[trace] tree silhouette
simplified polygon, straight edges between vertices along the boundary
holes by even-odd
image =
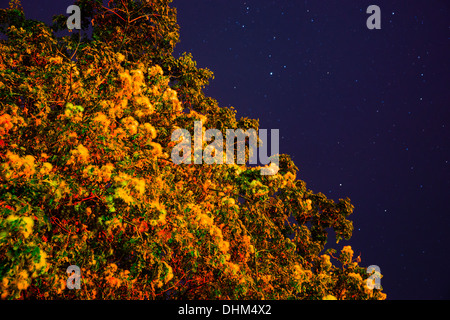
[[[234,108],[219,107],[217,101],[204,95],[203,90],[213,76],[210,70],[198,68],[190,53],[174,59],[173,48],[180,39],[175,10],[168,0],[130,1],[109,1],[107,8],[99,1],[78,0],[76,4],[81,8],[82,29],[67,36],[56,36],[57,31],[65,29],[66,15],[55,16],[52,26],[26,19],[19,1],[11,1],[9,8],[0,10],[0,31],[8,38],[0,43],[0,290],[2,299],[380,299],[386,298],[380,289],[368,289],[366,269],[359,266],[360,257],[354,258],[351,246],[345,246],[337,257],[334,249],[324,251],[328,231],[334,230],[337,241],[351,238],[353,223],[347,219],[354,209],[347,197],[336,202],[306,188],[306,182],[296,178],[298,169],[288,155],[279,155],[279,171],[273,175],[261,175],[259,167],[234,164],[175,164],[169,156],[177,142],[171,140],[172,131],[182,127],[193,134],[195,121],[202,121],[204,128],[217,128],[224,134],[226,129],[258,129],[258,121],[246,118],[236,119]],[[71,264],[81,268],[81,289],[66,289],[67,269]]]

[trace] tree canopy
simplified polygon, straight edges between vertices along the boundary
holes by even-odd
[[[74,3],[81,8],[82,30],[73,30],[70,36],[57,36],[57,32],[66,28],[67,15],[55,16],[51,26],[26,18],[18,0],[0,11],[0,30],[7,38],[0,42],[0,289],[1,299],[376,299],[383,299],[387,296],[380,290],[367,287],[368,274],[349,245],[338,253],[333,249],[325,250],[329,230],[335,233],[337,241],[351,238],[353,226],[348,218],[354,209],[348,198],[335,201],[312,191],[297,176],[298,169],[288,155],[279,155],[279,171],[273,175],[261,175],[259,167],[242,164],[175,164],[169,156],[177,142],[171,139],[172,132],[180,127],[194,133],[194,121],[201,121],[205,130],[212,127],[225,133],[226,129],[258,129],[258,120],[245,118],[237,119],[233,107],[220,107],[215,99],[205,96],[203,89],[214,75],[210,70],[198,68],[190,53],[174,58],[173,49],[180,39],[175,10],[168,0],[111,0],[106,8],[101,1],[79,0]],[[71,264],[81,268],[81,286],[79,290],[67,289],[67,269]]]

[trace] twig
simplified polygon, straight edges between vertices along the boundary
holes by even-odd
[[[79,31],[79,41],[78,43],[75,51],[71,57],[70,60],[72,60],[72,59],[76,53],[81,42],[81,31]]]
[[[157,295],[161,295],[166,292],[176,287],[180,282],[186,275],[185,273],[179,280],[178,282],[171,287],[166,289],[167,290],[161,291],[162,292],[155,294]]]
[[[102,5],[103,8],[115,14],[116,15],[125,22],[128,22],[113,10],[110,9]]]

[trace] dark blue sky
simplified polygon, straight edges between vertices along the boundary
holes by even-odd
[[[332,246],[351,245],[357,254],[361,253],[362,265],[379,265],[383,276],[381,283],[389,299],[450,299],[449,257],[450,193],[450,78],[449,69],[450,47],[450,6],[447,1],[356,1],[301,1],[175,0],[172,5],[178,8],[178,19],[181,29],[181,42],[176,49],[176,56],[183,51],[191,52],[199,67],[206,67],[214,72],[215,78],[206,90],[207,94],[218,100],[220,106],[234,106],[239,115],[260,119],[260,127],[266,129],[280,129],[280,152],[290,154],[299,169],[298,177],[306,182],[309,188],[336,200],[348,196],[356,207],[352,217],[355,229],[352,239]],[[22,1],[26,17],[50,22],[52,15],[63,13],[74,2],[65,0]],[[381,8],[381,30],[368,30],[366,8],[374,3]],[[1,7],[6,8],[8,1],[0,0]]]
[[[207,67],[216,74],[206,93],[218,100],[221,106],[235,106],[239,115],[260,119],[261,129],[280,129],[280,152],[290,154],[299,168],[298,177],[306,182],[309,188],[336,200],[348,196],[356,207],[352,219],[355,229],[352,239],[339,245],[350,244],[362,257],[362,265],[378,264],[383,275],[381,283],[389,299],[450,299],[450,280],[446,268],[450,261],[448,254],[450,207],[448,200],[450,188],[450,80],[449,70],[450,46],[450,10],[446,1],[301,1],[255,1],[175,0],[181,31],[181,41],[176,52],[191,51],[199,67]],[[373,3],[381,8],[381,30],[368,30],[366,9]]]

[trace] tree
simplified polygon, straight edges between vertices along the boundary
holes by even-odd
[[[258,167],[234,164],[174,164],[169,156],[176,142],[171,140],[171,132],[183,127],[193,133],[194,121],[201,121],[206,129],[258,129],[258,120],[243,118],[236,120],[234,108],[219,107],[217,101],[204,95],[203,90],[213,75],[210,70],[197,68],[190,53],[175,59],[172,54],[179,37],[176,13],[169,0],[127,1],[110,0],[107,8],[99,1],[77,0],[83,16],[82,29],[69,36],[56,36],[56,32],[63,29],[67,16],[55,16],[53,26],[27,19],[18,1],[11,1],[9,8],[0,10],[1,32],[8,38],[0,43],[0,283],[1,298],[9,299],[267,299],[384,299],[381,289],[368,289],[366,282],[370,275],[359,265],[360,257],[354,258],[351,246],[344,246],[339,256],[333,248],[324,252],[328,230],[334,230],[337,241],[351,238],[353,223],[347,219],[354,209],[347,197],[336,202],[306,188],[306,182],[296,178],[298,169],[288,155],[279,155],[279,172],[273,175],[261,175]],[[66,289],[67,269],[72,264],[81,268],[81,290]]]

